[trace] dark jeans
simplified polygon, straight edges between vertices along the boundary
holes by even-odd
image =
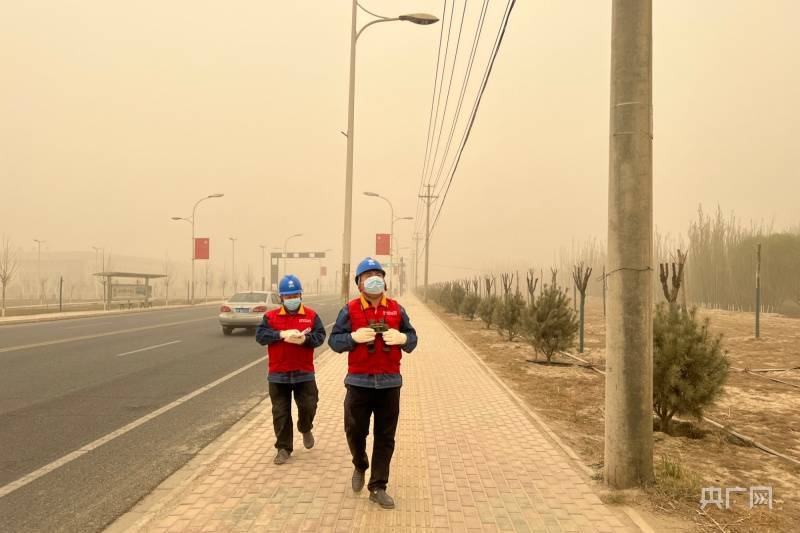
[[[399,415],[400,387],[381,389],[368,388],[346,385],[347,391],[344,403],[344,420],[345,432],[355,468],[365,472],[370,466],[366,449],[366,438],[369,432],[370,418],[374,413],[374,441],[372,455],[372,467],[368,486],[369,490],[385,489],[388,483],[391,460],[395,446],[395,436]]]
[[[298,429],[302,434],[312,430],[318,402],[318,389],[314,380],[292,384],[286,383],[269,383],[269,394],[271,399],[274,430],[276,435],[275,449],[284,449],[291,453],[293,449],[293,437],[291,401],[292,394],[294,391],[294,398],[298,408]]]

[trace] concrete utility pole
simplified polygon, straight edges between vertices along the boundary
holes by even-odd
[[[439,197],[431,194],[432,184],[426,184],[427,193],[424,195],[420,195],[420,198],[424,198],[426,202],[426,223],[425,246],[424,275],[424,301],[428,302],[428,285],[429,263],[430,226],[430,208],[434,199]]]
[[[652,341],[652,226],[652,0],[613,0],[612,8],[610,150],[608,217],[608,308],[606,342],[607,350],[605,402],[605,482],[612,487],[622,489],[644,484],[653,478]]]
[[[414,265],[413,269],[414,281],[414,289],[417,290],[418,288],[418,274],[419,252],[419,244],[421,237],[419,233],[414,233],[415,250],[414,255]]]

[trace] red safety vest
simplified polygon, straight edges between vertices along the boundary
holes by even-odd
[[[301,371],[314,372],[314,349],[304,345],[291,344],[281,339],[269,345],[267,349],[268,357],[268,369],[269,373],[278,372]],[[302,331],[308,328],[313,328],[317,314],[311,309],[302,305],[295,314],[287,313],[283,307],[268,311],[264,316],[269,327],[274,330],[279,331],[294,329]]]
[[[399,346],[389,346],[389,351],[384,353],[382,336],[378,335],[375,340],[374,352],[369,353],[367,344],[357,344],[354,350],[349,353],[348,362],[348,372],[356,374],[399,374],[402,352]],[[384,296],[377,308],[373,307],[362,297],[357,298],[348,303],[348,308],[352,331],[365,327],[369,327],[369,320],[378,321],[383,320],[389,328],[400,329],[401,319],[401,309],[399,303]]]

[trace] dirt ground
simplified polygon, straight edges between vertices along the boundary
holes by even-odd
[[[660,526],[672,530],[750,532],[787,532],[800,530],[800,466],[760,450],[703,421],[688,420],[673,424],[672,436],[656,431],[654,452],[656,475],[656,484],[642,493],[608,497],[640,508],[655,519]],[[800,460],[800,389],[754,376],[734,369],[788,368],[800,366],[800,320],[764,313],[761,318],[761,339],[754,339],[754,319],[753,314],[701,309],[698,314],[711,320],[711,331],[723,334],[723,344],[732,366],[722,397],[705,412],[706,416],[766,446]],[[478,319],[471,321],[445,312],[434,304],[430,304],[438,315],[498,373],[551,427],[601,478],[603,456],[604,376],[581,366],[548,366],[530,362],[536,358],[533,348],[521,341],[508,342]],[[586,307],[586,349],[582,357],[602,369],[605,361],[605,333],[602,300],[588,299]],[[748,488],[752,486],[772,486],[774,507],[759,506],[749,509],[749,492],[730,492],[730,509],[718,509],[713,505],[700,512],[701,487],[720,487],[724,498],[726,488]],[[800,369],[759,374],[800,385]],[[575,362],[566,357],[558,361]]]

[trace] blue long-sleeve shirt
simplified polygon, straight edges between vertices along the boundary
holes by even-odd
[[[352,338],[352,328],[348,305],[345,305],[339,313],[328,340],[329,348],[338,353],[350,352],[358,345]],[[381,389],[398,387],[402,386],[402,374],[360,374],[348,373],[345,379],[345,384],[361,387]],[[407,335],[407,342],[401,346],[402,351],[409,353],[413,351],[417,345],[418,341],[417,335],[404,308],[400,306],[401,321],[399,331]]]
[[[303,371],[290,371],[288,372],[272,372],[268,374],[268,381],[274,383],[281,383],[290,384],[311,381],[315,380],[315,373]],[[264,317],[256,330],[256,341],[261,345],[268,346],[276,342],[281,341],[279,330],[272,329],[267,322],[266,317]],[[316,348],[320,346],[324,343],[326,334],[322,321],[318,315],[316,315],[312,329],[307,335],[303,345],[312,348]],[[285,310],[286,313],[294,314],[300,311],[292,312]]]

